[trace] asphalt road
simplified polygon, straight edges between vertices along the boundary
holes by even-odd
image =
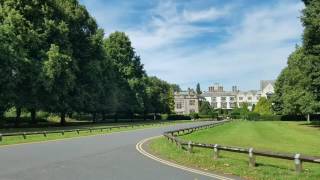
[[[194,180],[211,179],[211,178],[164,165],[140,154],[135,147],[138,142],[143,139],[161,134],[166,130],[202,124],[201,123],[181,124],[173,126],[140,130],[103,135],[70,139],[59,141],[18,145],[14,146],[0,147],[0,180],[104,180],[108,179],[127,180],[167,180],[171,179],[174,180],[181,179],[186,180],[190,179]]]

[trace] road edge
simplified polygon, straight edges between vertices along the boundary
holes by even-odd
[[[177,164],[170,161],[165,160],[158,157],[154,155],[149,153],[145,150],[143,149],[143,145],[147,142],[153,139],[155,139],[161,137],[162,135],[158,136],[156,136],[147,138],[140,141],[136,144],[136,150],[142,154],[143,155],[147,157],[163,164],[169,166],[193,173],[198,174],[209,177],[221,180],[234,180],[234,179],[227,177],[226,177],[212,173],[207,172],[192,168]]]

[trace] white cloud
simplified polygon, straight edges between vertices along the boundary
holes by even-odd
[[[223,14],[226,14],[227,10],[225,9],[221,12],[217,10],[213,7],[206,11],[192,11],[183,10],[183,12],[178,12],[177,8],[177,4],[173,1],[162,1],[155,8],[150,11],[150,15],[152,16],[151,21],[146,23],[144,27],[140,28],[130,29],[127,31],[135,47],[140,50],[146,50],[162,48],[163,46],[167,46],[177,42],[180,40],[184,40],[189,38],[194,37],[206,32],[212,32],[216,30],[211,27],[206,27],[193,25],[191,22],[213,19],[216,19]]]
[[[243,89],[258,88],[260,79],[274,79],[285,65],[288,55],[294,50],[295,44],[299,40],[303,30],[299,19],[300,11],[303,7],[303,3],[279,3],[277,6],[260,8],[246,13],[238,25],[229,28],[229,36],[226,41],[214,47],[210,47],[199,51],[191,51],[185,54],[181,53],[179,48],[174,49],[168,53],[164,51],[154,51],[145,53],[143,57],[148,72],[153,73],[166,80],[180,84],[185,88],[189,86],[194,85],[199,81],[206,86],[217,81],[224,83],[229,87],[233,84],[243,86]]]
[[[188,9],[179,8],[177,3],[182,1],[164,0],[159,2],[155,8],[143,11],[146,17],[151,17],[148,21],[141,23],[137,26],[133,26],[129,27],[123,26],[121,19],[126,14],[127,9],[119,8],[115,9],[110,6],[106,11],[103,6],[99,7],[94,6],[90,9],[101,25],[109,32],[115,30],[125,31],[129,35],[136,50],[141,56],[147,72],[152,75],[156,75],[161,78],[170,82],[180,84],[184,88],[194,85],[198,82],[204,87],[215,82],[220,82],[225,84],[227,88],[234,84],[239,85],[244,89],[259,88],[259,80],[276,78],[280,71],[285,65],[289,54],[294,50],[295,43],[300,42],[301,36],[303,30],[299,18],[303,3],[292,0],[282,0],[275,4],[271,4],[263,6],[259,6],[253,9],[254,3],[247,7],[242,7],[243,12],[235,5],[230,4],[224,7],[209,6],[204,9],[199,9],[195,10],[191,4]],[[189,40],[204,34],[211,34],[207,36],[208,41],[207,46],[200,46]],[[215,22],[221,18],[224,20],[224,26],[215,27],[214,23],[210,26],[199,26],[196,22]],[[217,43],[214,36],[221,36],[222,31],[224,38]]]
[[[220,9],[214,8],[216,7],[212,7],[206,10],[196,11],[184,10],[183,13],[183,17],[184,17],[186,21],[191,22],[197,22],[208,21],[212,21],[223,17],[229,14],[230,13],[230,9],[228,8]]]

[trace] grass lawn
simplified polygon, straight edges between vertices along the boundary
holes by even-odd
[[[203,130],[190,134],[181,136],[182,139],[198,142],[226,145],[230,146],[251,147],[261,150],[268,150],[278,152],[300,153],[302,154],[320,156],[320,128],[316,126],[307,125],[302,122],[279,122],[281,121],[259,122],[237,121],[212,128]],[[172,160],[178,163],[206,170],[218,172],[240,176],[246,179],[305,179],[320,180],[320,164],[303,163],[304,172],[299,175],[295,174],[293,161],[276,159],[263,157],[256,157],[257,167],[253,168],[248,168],[248,155],[228,152],[220,152],[221,159],[213,161],[212,150],[194,148],[194,153],[190,154],[183,150],[179,149],[164,138],[154,139],[150,144],[150,150],[157,155],[167,159]]]
[[[3,137],[3,139],[0,143],[0,147],[2,145],[18,144],[22,143],[35,142],[53,140],[69,138],[77,137],[94,135],[103,134],[108,134],[108,133],[124,131],[141,129],[148,128],[159,127],[165,125],[170,125],[180,123],[187,123],[193,121],[187,120],[180,120],[178,121],[161,121],[161,122],[165,124],[159,125],[160,121],[139,123],[129,123],[95,124],[79,126],[58,127],[38,128],[20,128],[4,129],[0,129],[0,133],[24,132],[37,131],[42,131],[65,130],[75,129],[94,128],[100,128],[113,126],[128,125],[145,125],[143,126],[124,127],[120,128],[113,128],[110,130],[105,129],[101,132],[100,130],[95,130],[91,132],[89,131],[80,131],[80,134],[77,134],[77,132],[65,132],[64,136],[61,133],[47,134],[47,137],[41,134],[37,135],[27,135],[27,138],[25,139],[21,136],[13,136]]]

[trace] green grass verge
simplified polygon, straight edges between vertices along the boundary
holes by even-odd
[[[9,136],[3,137],[2,141],[0,142],[0,146],[3,145],[19,144],[21,143],[38,142],[43,141],[63,139],[77,137],[96,135],[102,134],[106,134],[116,132],[126,131],[133,130],[149,128],[153,128],[163,126],[176,124],[181,123],[188,123],[193,121],[187,120],[183,121],[179,120],[181,121],[167,121],[162,123],[165,123],[161,125],[157,123],[124,123],[114,124],[116,123],[110,124],[95,124],[83,126],[77,126],[63,127],[57,128],[59,127],[39,128],[14,129],[10,129],[1,131],[1,133],[16,132],[20,132],[41,131],[64,130],[76,129],[89,128],[101,128],[113,126],[128,125],[133,125],[133,127],[112,128],[111,130],[105,129],[101,132],[101,130],[93,130],[91,133],[88,129],[88,131],[81,131],[78,135],[77,132],[65,132],[63,136],[61,133],[48,133],[46,137],[42,134],[34,135],[27,135],[27,139],[24,139],[22,135],[20,136]],[[145,125],[143,126],[134,126],[136,125],[140,124],[138,125]]]
[[[320,156],[320,129],[297,122],[258,122],[239,121],[212,128],[203,130],[187,135],[181,136],[182,139],[206,143],[219,144],[232,146],[253,147],[257,149],[283,152],[298,153]],[[228,152],[220,152],[221,158],[215,161],[213,159],[213,151],[206,149],[194,148],[194,153],[190,154],[183,150],[179,149],[173,144],[164,138],[160,138],[152,141],[149,147],[152,152],[164,158],[189,166],[201,169],[240,176],[246,179],[272,179],[276,180],[291,179],[303,179],[320,180],[320,164],[303,163],[303,167],[304,171],[298,175],[294,170],[294,165],[293,161],[262,157],[257,157],[257,167],[253,168],[248,168],[248,155]]]

